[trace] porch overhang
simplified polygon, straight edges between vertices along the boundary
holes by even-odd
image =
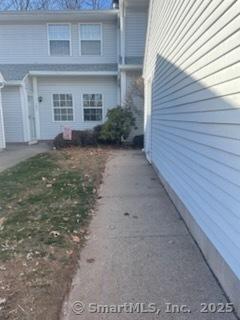
[[[143,65],[141,64],[137,65],[131,64],[133,65],[129,64],[125,64],[123,65],[119,65],[119,70],[128,71],[128,70],[130,71],[137,70],[141,70],[143,69]]]
[[[29,75],[34,76],[117,76],[119,72],[115,71],[101,71],[97,72],[91,71],[29,71]]]

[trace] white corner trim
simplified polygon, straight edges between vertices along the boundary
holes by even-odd
[[[30,140],[29,127],[28,129],[29,123],[28,118],[28,114],[27,110],[28,104],[26,93],[26,89],[25,85],[22,85],[19,90],[20,90],[20,96],[21,108],[22,116],[23,126],[23,130],[24,142],[28,142]]]
[[[33,82],[33,93],[34,109],[35,113],[36,129],[36,134],[38,141],[40,138],[40,127],[39,110],[38,92],[38,84],[36,76],[35,78],[34,76],[32,80]]]
[[[0,89],[0,124],[2,139],[2,145],[0,145],[0,150],[6,148],[6,141],[5,137],[4,122],[3,115],[2,104],[1,89],[3,88],[3,84]]]

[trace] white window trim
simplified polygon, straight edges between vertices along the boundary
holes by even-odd
[[[52,122],[57,123],[71,123],[75,122],[75,108],[74,95],[72,93],[68,92],[58,92],[60,91],[51,93],[51,97],[52,113]],[[55,120],[54,113],[54,102],[53,95],[55,94],[63,94],[67,95],[68,94],[72,95],[72,102],[73,116],[73,120]]]
[[[67,23],[63,22],[61,23],[47,23],[47,33],[48,49],[48,56],[53,57],[59,57],[64,58],[73,56],[72,55],[72,25],[71,23]],[[68,25],[69,27],[69,38],[70,54],[65,56],[66,55],[51,55],[50,49],[50,45],[49,30],[49,26],[51,25]]]
[[[105,119],[105,109],[104,105],[105,107],[104,100],[104,94],[100,92],[84,92],[84,94],[83,92],[81,96],[82,112],[82,121],[86,123],[86,122],[89,123],[103,123]],[[85,120],[84,117],[84,109],[88,109],[84,107],[84,102],[83,95],[85,95],[86,94],[90,94],[88,95],[97,94],[101,94],[102,96],[102,120],[92,121],[94,120]],[[91,108],[89,107],[90,110]],[[92,108],[94,108],[93,106]]]
[[[85,23],[79,23],[78,26],[79,43],[79,56],[86,57],[102,57],[103,55],[103,24],[101,23],[91,22],[87,22]],[[81,33],[80,26],[82,25],[100,25],[100,39],[101,43],[100,48],[100,55],[82,55],[81,48]]]

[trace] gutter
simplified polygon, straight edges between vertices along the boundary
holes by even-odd
[[[119,65],[119,69],[122,70],[127,70],[125,71],[130,70],[141,70],[143,69],[143,65],[142,64],[136,65],[130,64],[128,65],[126,64],[122,65]]]
[[[91,72],[87,71],[31,71],[30,70],[29,75],[34,76],[117,76],[119,72],[115,71],[95,71]]]
[[[18,81],[11,80],[9,81],[5,81],[5,85],[8,86],[21,86],[23,83],[24,82],[20,80]]]

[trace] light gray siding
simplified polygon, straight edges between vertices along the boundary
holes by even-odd
[[[126,11],[125,24],[126,22],[126,59],[130,61],[131,61],[134,56],[135,59],[138,57],[143,57],[144,55],[145,45],[145,41],[147,26],[147,10],[140,10],[137,8],[127,8]],[[138,60],[140,60],[142,64],[142,62],[139,58]]]
[[[4,127],[3,116],[2,107],[2,103],[1,88],[0,90],[0,150],[4,148],[5,148],[5,138]]]
[[[153,163],[190,212],[195,220],[239,279],[240,279],[240,65],[239,61],[240,51],[240,34],[239,30],[240,22],[240,2],[235,0],[213,1],[181,1],[153,0],[150,15],[150,20],[145,61],[144,76],[147,82],[151,81],[151,112],[146,115],[145,123],[151,123],[145,127],[152,132],[146,132],[147,139],[146,147],[151,149],[151,157]],[[221,280],[225,277],[220,275]]]
[[[61,79],[57,78],[44,78],[38,78],[38,93],[44,100],[39,104],[40,126],[40,140],[46,140],[53,139],[58,133],[62,132],[65,126],[75,129],[82,130],[92,128],[102,122],[87,122],[83,121],[83,116],[82,95],[85,93],[103,93],[103,106],[104,104],[103,113],[106,117],[107,110],[116,106],[117,104],[117,81],[116,77],[79,77],[71,78],[65,77]],[[55,93],[70,93],[73,97],[74,121],[70,122],[54,122],[53,117],[52,95]]]
[[[2,89],[2,101],[3,115],[5,131],[5,138],[7,143],[18,142],[24,142],[23,118],[20,93],[20,88],[16,86],[10,87],[9,86]]]
[[[60,63],[65,64],[70,63],[72,64],[77,63],[82,64],[111,63],[117,63],[117,25],[113,22],[106,22],[102,24],[102,28],[103,42],[102,40],[103,49],[102,56],[80,56],[79,53],[79,29],[78,31],[79,24],[75,23],[71,24],[72,56],[63,57],[49,56],[48,51],[48,42],[47,23],[29,24],[17,24],[19,25],[8,24],[0,25],[0,65],[5,63],[12,64],[20,63],[27,64],[42,64],[47,63],[52,64],[56,64]]]
[[[144,104],[144,100],[139,94],[135,83],[137,79],[141,78],[142,75],[141,72],[130,71],[126,73],[127,95],[127,99],[131,99],[133,103],[133,108],[134,116],[136,120],[136,128],[133,129],[130,136],[130,139],[137,135],[142,135],[143,133]]]

